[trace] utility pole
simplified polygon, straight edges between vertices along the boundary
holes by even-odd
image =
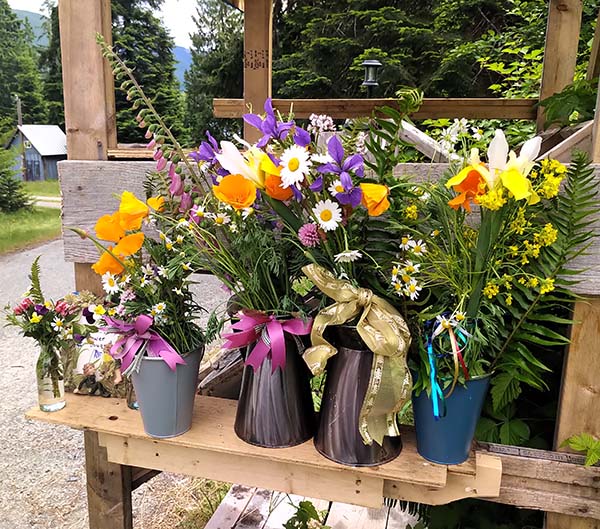
[[[20,96],[16,95],[17,113],[19,132],[21,143],[22,172],[24,181],[27,181],[27,171],[25,151],[25,147],[24,143],[25,139],[23,134],[19,128],[23,126],[22,107]]]

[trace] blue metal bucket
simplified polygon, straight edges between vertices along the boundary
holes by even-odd
[[[413,394],[412,398],[417,444],[417,450],[420,455],[431,462],[448,465],[453,465],[462,463],[468,458],[477,423],[479,419],[488,389],[490,375],[469,380],[465,386],[457,385],[454,391],[446,401],[446,415],[436,420],[433,414],[432,402],[426,391],[422,391],[418,397]]]

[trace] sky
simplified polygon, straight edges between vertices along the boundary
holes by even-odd
[[[162,10],[158,13],[163,19],[171,34],[174,38],[177,45],[189,48],[191,44],[189,37],[189,33],[194,31],[195,25],[192,20],[192,17],[195,13],[195,6],[198,0],[165,0]],[[42,8],[43,0],[7,0],[12,8],[45,14]]]

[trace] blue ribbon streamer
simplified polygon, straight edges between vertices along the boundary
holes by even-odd
[[[433,349],[432,337],[429,337],[427,344],[427,349],[430,369],[431,396],[433,407],[433,412],[435,420],[437,420],[446,415],[445,401],[444,400],[443,392],[437,380],[437,373],[435,359],[435,355]],[[440,414],[440,401],[442,405],[443,410]]]

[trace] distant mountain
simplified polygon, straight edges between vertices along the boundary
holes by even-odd
[[[20,20],[27,20],[33,29],[34,37],[34,44],[41,47],[46,47],[48,44],[48,38],[44,28],[44,24],[47,20],[47,17],[37,13],[21,10],[13,9],[14,12]]]
[[[176,46],[173,51],[176,61],[177,61],[175,74],[179,81],[181,90],[185,89],[184,88],[184,73],[188,70],[192,63],[191,52],[186,48],[180,46]]]

